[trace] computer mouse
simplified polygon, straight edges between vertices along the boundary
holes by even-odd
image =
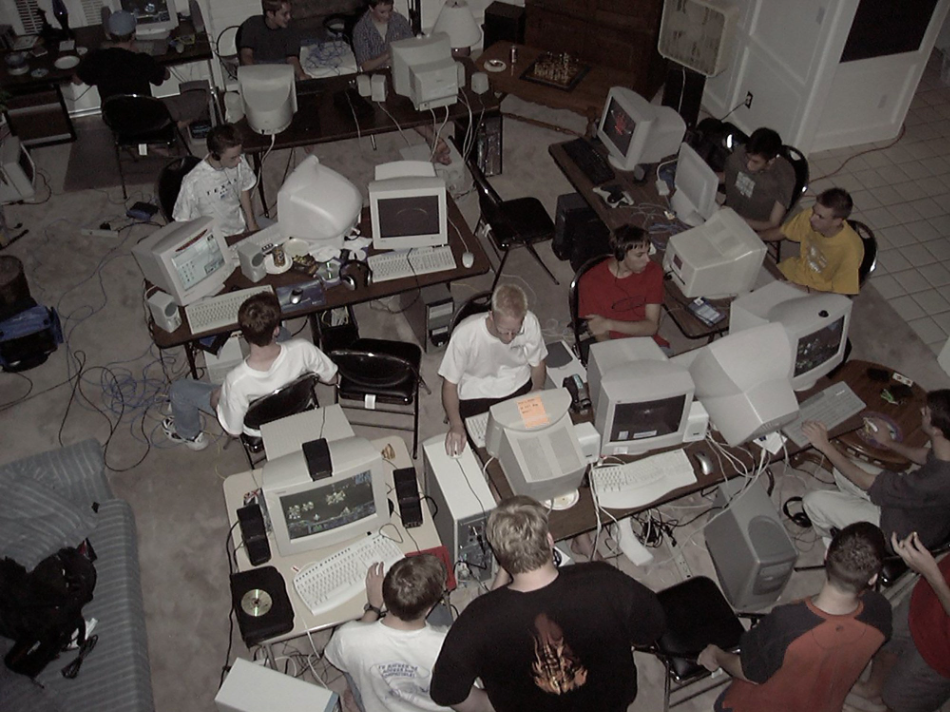
[[[294,305],[298,304],[301,300],[303,295],[303,290],[299,288],[292,289],[290,296],[290,304]]]
[[[702,473],[707,476],[713,474],[714,470],[714,467],[712,462],[707,454],[703,452],[695,452],[694,456],[696,460],[700,465]]]
[[[474,263],[474,254],[468,251],[464,251],[462,255],[462,265],[467,269],[472,267]]]

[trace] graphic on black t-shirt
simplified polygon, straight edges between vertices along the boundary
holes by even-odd
[[[542,613],[535,618],[535,661],[532,666],[535,684],[543,691],[559,695],[583,686],[587,679],[587,670],[565,641],[562,629]]]

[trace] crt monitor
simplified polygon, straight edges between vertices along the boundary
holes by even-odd
[[[531,392],[491,406],[486,429],[486,449],[490,455],[497,458],[514,492],[542,501],[568,494],[578,488],[586,470],[586,461],[575,433],[570,414],[571,396],[565,388]]]
[[[377,533],[390,519],[386,490],[386,470],[380,453],[366,438],[351,437],[327,442],[330,456],[330,473],[317,479],[312,477],[302,449],[268,461],[263,470],[262,491],[276,544],[281,555],[288,556],[346,542],[359,536]]]
[[[685,134],[685,122],[673,108],[654,105],[627,87],[614,86],[609,92],[598,127],[597,135],[607,148],[610,162],[617,170],[632,171],[640,164],[654,163],[677,152]]]
[[[793,359],[792,344],[781,324],[768,324],[726,336],[699,349],[676,356],[671,361],[688,367],[695,386],[695,396],[706,409],[712,422],[729,445],[738,445],[778,429],[798,417],[799,407],[788,378]]]
[[[757,280],[767,249],[765,245],[752,228],[730,208],[725,207],[718,210],[702,225],[673,235],[668,242],[663,261],[664,269],[686,297],[692,298],[699,297],[718,298],[749,292]]]
[[[236,263],[224,237],[212,217],[200,217],[190,221],[173,222],[150,234],[132,248],[132,253],[146,279],[160,289],[166,292],[181,306],[185,306],[211,295],[217,294],[236,267]]]
[[[5,137],[0,145],[0,205],[33,199],[35,193],[35,167],[31,157],[17,137],[12,135]]]
[[[598,342],[591,345],[588,372],[595,427],[601,435],[601,456],[640,454],[653,450],[682,444],[687,425],[694,389],[693,381],[686,366],[671,363],[651,337],[633,337]]]
[[[239,90],[243,100],[245,114],[249,127],[258,134],[273,135],[280,133],[289,127],[297,110],[297,100],[294,69],[290,64],[262,64],[242,66],[238,68]]]
[[[719,181],[717,174],[695,150],[685,142],[681,144],[676,167],[675,182],[675,191],[671,198],[671,206],[681,222],[694,227],[700,225],[712,216],[718,209],[716,198]]]
[[[784,282],[776,281],[739,298],[733,302],[730,315],[730,334],[766,323],[778,323],[784,327],[792,344],[794,357],[789,376],[793,389],[797,391],[808,390],[844,360],[853,301],[846,296],[829,293],[806,293]]]
[[[417,111],[453,105],[457,102],[459,87],[457,66],[452,57],[449,36],[438,31],[427,37],[415,37],[391,43],[393,88],[396,94],[410,98]]]
[[[154,40],[166,39],[169,35],[178,25],[178,17],[176,5],[176,0],[111,0],[111,10],[115,11],[124,10],[136,17],[136,27],[135,34],[136,38]],[[182,0],[183,4],[188,4]]]
[[[376,167],[376,181],[369,183],[368,188],[373,247],[378,250],[408,249],[448,244],[446,183],[444,179],[436,176],[433,166],[429,161],[398,161]]]
[[[310,155],[297,166],[278,191],[278,221],[281,235],[285,240],[294,237],[307,241],[312,248],[327,247],[341,249],[345,237],[359,221],[362,208],[362,197],[358,188],[338,172],[320,163],[316,156]]]

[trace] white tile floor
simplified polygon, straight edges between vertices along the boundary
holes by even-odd
[[[838,186],[851,192],[855,203],[854,218],[866,223],[875,233],[879,247],[877,267],[869,281],[936,354],[940,351],[950,336],[950,173],[950,87],[941,81],[942,54],[934,52],[923,76],[906,118],[904,135],[898,140],[855,146],[812,154],[809,158],[812,180],[809,193],[817,194],[829,187]]]

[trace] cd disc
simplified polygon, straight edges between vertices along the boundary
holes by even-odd
[[[241,605],[244,612],[253,617],[258,617],[266,614],[272,608],[272,598],[265,590],[259,589],[251,589],[245,593],[241,600]]]

